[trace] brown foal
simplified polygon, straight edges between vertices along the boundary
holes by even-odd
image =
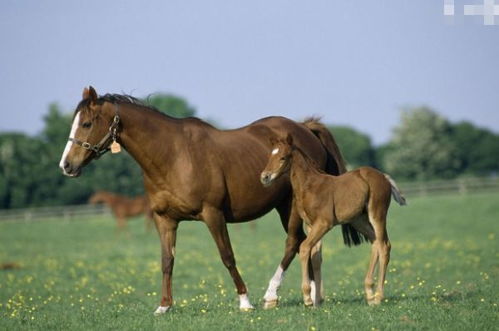
[[[281,117],[270,117],[259,120],[245,127],[233,130],[219,130],[207,123],[195,118],[178,119],[167,116],[129,96],[116,94],[100,95],[91,87],[83,90],[83,99],[76,108],[68,142],[65,148],[59,165],[66,176],[78,177],[86,165],[103,154],[111,147],[111,151],[119,151],[119,144],[136,160],[143,170],[145,187],[161,242],[162,277],[162,299],[155,313],[160,314],[169,310],[173,302],[172,289],[172,275],[175,257],[176,234],[179,222],[183,220],[198,220],[205,223],[218,248],[223,263],[232,277],[239,296],[241,309],[251,309],[246,286],[237,268],[226,224],[254,220],[275,208],[278,212],[283,226],[288,235],[284,255],[264,297],[267,308],[277,303],[277,291],[285,271],[298,251],[298,247],[305,237],[301,219],[293,207],[291,186],[288,177],[284,176],[270,188],[265,189],[259,182],[259,175],[265,164],[272,147],[269,141],[269,136],[279,136],[286,132],[292,132],[297,145],[326,172],[336,174],[344,171],[343,159],[333,138],[325,126],[314,119],[300,123]],[[344,238],[346,242],[358,244],[359,235],[353,227],[344,226]],[[320,251],[311,260],[315,270],[319,273]]]
[[[365,280],[365,292],[368,305],[379,304],[383,298],[386,269],[389,261],[391,247],[386,228],[386,218],[392,195],[400,205],[405,205],[406,201],[392,179],[388,176],[371,167],[363,167],[343,174],[339,176],[331,176],[317,169],[313,161],[308,158],[299,147],[293,145],[293,138],[289,133],[285,139],[278,139],[273,142],[273,149],[267,165],[261,174],[261,183],[268,187],[283,174],[290,173],[290,179],[295,198],[294,202],[299,216],[311,227],[307,237],[301,244],[299,250],[302,272],[302,288],[305,305],[318,305],[320,301],[316,291],[315,297],[311,297],[311,285],[308,268],[312,248],[334,225],[350,223],[372,243],[371,258]],[[373,294],[373,272],[379,260],[377,290]]]
[[[89,199],[89,203],[94,204],[103,203],[111,209],[117,223],[118,230],[122,230],[126,227],[128,218],[143,214],[146,216],[145,223],[147,229],[150,229],[152,220],[152,212],[149,206],[149,202],[145,196],[139,196],[132,198],[105,191],[97,191]]]

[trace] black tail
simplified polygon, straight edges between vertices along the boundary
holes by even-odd
[[[323,145],[327,153],[327,159],[325,171],[329,174],[338,175],[346,172],[345,162],[338,146],[332,134],[318,119],[311,118],[304,121],[304,125],[314,133]],[[368,242],[368,237],[360,233],[350,224],[344,224],[342,227],[342,231],[344,243],[348,246],[359,245],[363,242]]]

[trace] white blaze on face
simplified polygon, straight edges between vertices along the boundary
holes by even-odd
[[[63,171],[66,175],[66,173],[64,169],[64,165],[65,161],[73,143],[72,141],[68,140],[64,150],[60,161],[59,166]],[[78,112],[75,117],[72,126],[69,136],[69,138],[75,138],[77,127],[78,129],[79,120],[80,116],[80,112]]]
[[[271,154],[274,155],[275,155],[279,152],[279,148],[274,148],[276,149],[273,149]]]

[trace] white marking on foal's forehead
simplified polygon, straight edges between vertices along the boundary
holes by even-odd
[[[272,155],[274,155],[278,153],[279,152],[279,148],[276,148],[272,150]]]

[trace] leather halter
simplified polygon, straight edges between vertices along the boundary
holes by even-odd
[[[120,120],[118,113],[118,104],[116,104],[115,117],[114,115],[113,121],[110,126],[109,130],[103,138],[95,145],[89,144],[91,143],[81,141],[75,138],[68,138],[68,140],[83,148],[94,152],[94,158],[97,159],[101,157],[101,156],[109,151],[111,143],[107,143],[111,138],[113,142],[116,142],[117,136],[117,130],[119,126]]]

